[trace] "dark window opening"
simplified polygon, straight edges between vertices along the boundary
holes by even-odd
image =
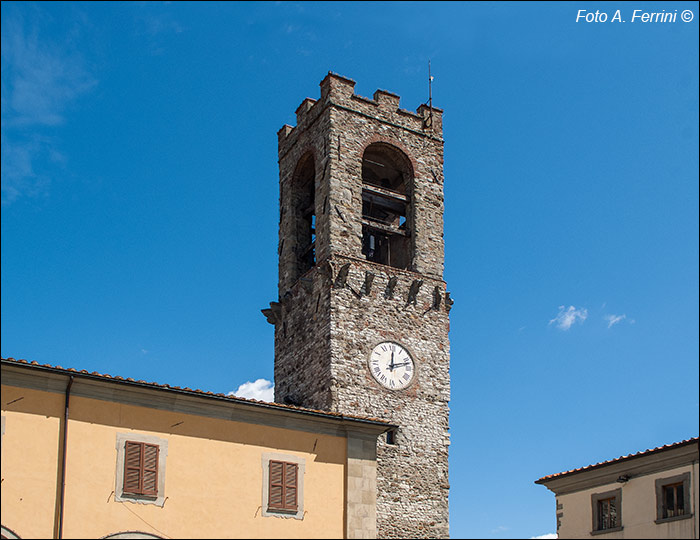
[[[297,242],[296,248],[297,260],[297,275],[300,276],[316,264],[316,226],[315,203],[315,169],[313,157],[309,156],[300,164],[295,182],[295,196],[294,205],[295,209]]]
[[[690,498],[690,473],[686,472],[681,474],[670,477],[656,479],[655,483],[656,491],[657,523],[689,518],[691,517]]]
[[[380,143],[376,143],[369,146],[364,152],[362,167],[363,183],[378,187],[402,194],[406,194],[407,166],[405,163],[405,157],[396,149],[388,145]]]
[[[598,501],[598,525],[597,530],[604,530],[616,528],[618,527],[618,523],[617,502],[615,497],[604,499]]]
[[[410,265],[410,259],[409,255],[410,249],[409,239],[392,233],[377,229],[369,225],[363,225],[363,248],[362,252],[365,256],[367,260],[381,264],[388,265],[396,268],[407,269]]]
[[[662,518],[667,518],[685,515],[684,484],[681,482],[663,486],[663,509]]]
[[[396,435],[396,430],[390,430],[386,432],[386,441],[388,445],[395,445],[397,444]]]
[[[622,529],[622,488],[602,493],[595,493],[591,495],[592,509],[592,534],[598,534],[602,532],[608,532]]]
[[[408,269],[412,262],[410,230],[410,199],[407,187],[412,177],[411,169],[406,157],[396,149],[380,142],[368,147],[364,153],[362,165],[363,184],[362,199],[362,219],[363,229],[362,252],[367,260],[402,269]]]

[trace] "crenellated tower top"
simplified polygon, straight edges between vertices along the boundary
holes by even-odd
[[[330,71],[320,83],[321,93],[320,100],[306,97],[296,110],[297,121],[296,126],[284,125],[278,132],[280,151],[294,143],[294,135],[297,130],[303,130],[316,119],[327,106],[331,105],[350,108],[355,111],[396,126],[442,140],[442,110],[422,103],[414,112],[400,108],[400,96],[391,92],[380,89],[375,91],[372,99],[358,95],[354,93],[355,81]]]

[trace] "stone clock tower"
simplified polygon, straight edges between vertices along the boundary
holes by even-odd
[[[275,398],[277,402],[347,414],[382,418],[399,427],[381,438],[377,446],[377,497],[363,518],[375,520],[378,538],[448,537],[448,422],[450,397],[448,315],[452,303],[444,281],[442,111],[422,104],[414,113],[399,108],[399,96],[379,89],[371,100],[354,94],[354,81],[330,72],[321,83],[320,100],[306,98],[297,109],[296,128],[286,125],[278,132],[280,180],[279,267],[279,299],[262,312],[275,327]],[[348,470],[348,481],[363,482]]]

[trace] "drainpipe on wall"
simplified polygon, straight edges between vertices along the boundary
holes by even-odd
[[[59,504],[59,518],[58,539],[63,539],[63,523],[65,494],[65,481],[66,459],[67,437],[67,432],[69,413],[69,404],[70,392],[74,379],[74,378],[71,374],[66,388],[65,397],[65,409],[63,421],[63,433],[61,449],[61,488]]]
[[[696,471],[699,461],[693,461],[691,465],[691,476],[692,480],[691,485],[691,489],[695,492],[690,494],[690,497],[693,502],[693,506],[692,510],[693,516],[693,538],[697,538],[698,534],[698,518],[697,509],[698,503],[697,498],[694,493],[698,493],[698,479],[696,475]]]

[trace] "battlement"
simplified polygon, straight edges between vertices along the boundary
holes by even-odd
[[[400,108],[400,96],[391,92],[381,89],[375,90],[372,99],[354,94],[355,81],[330,71],[320,83],[321,92],[319,101],[309,98],[304,99],[296,111],[297,126],[284,125],[278,132],[278,139],[280,144],[284,141],[298,129],[304,130],[327,106],[333,106],[373,118],[389,124],[440,139],[442,138],[442,120],[443,110],[423,103],[413,112]]]

